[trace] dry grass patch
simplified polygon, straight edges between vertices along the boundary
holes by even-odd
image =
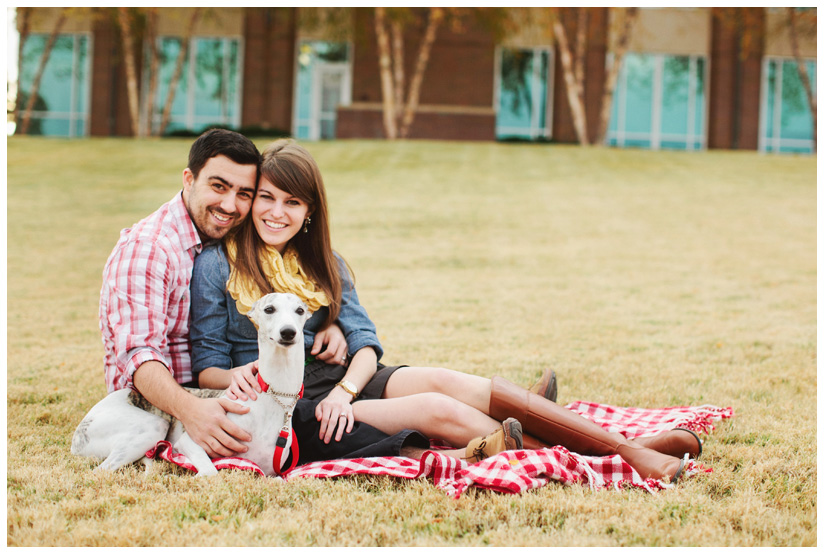
[[[101,269],[120,231],[171,198],[178,189],[190,141],[74,140],[13,138],[8,141],[7,541],[10,546],[95,545],[463,546],[548,545],[595,546],[816,545],[816,159],[726,152],[671,153],[529,145],[345,141],[309,145],[324,173],[332,207],[335,246],[355,268],[361,300],[375,320],[390,363],[440,365],[486,376],[497,373],[526,386],[549,365],[560,374],[560,401],[587,400],[646,407],[705,403],[734,407],[737,417],[722,424],[706,443],[703,463],[715,471],[660,494],[588,490],[554,484],[516,497],[473,489],[454,501],[426,482],[375,477],[280,482],[228,471],[213,480],[199,480],[171,465],[159,462],[148,477],[137,465],[106,476],[92,473],[94,462],[69,455],[70,436],[83,415],[104,393],[97,314]]]

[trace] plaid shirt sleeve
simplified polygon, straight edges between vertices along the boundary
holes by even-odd
[[[112,254],[104,272],[100,309],[100,323],[106,354],[105,359],[105,378],[109,392],[126,387],[132,387],[133,374],[141,364],[152,360],[160,362],[172,371],[171,361],[166,360],[164,353],[168,353],[168,329],[175,323],[170,321],[168,313],[170,280],[175,266],[162,242],[143,240],[123,240]]]

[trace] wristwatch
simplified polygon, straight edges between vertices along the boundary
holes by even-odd
[[[346,380],[342,380],[335,386],[340,386],[343,390],[350,394],[355,399],[358,395],[358,388],[353,383]]]

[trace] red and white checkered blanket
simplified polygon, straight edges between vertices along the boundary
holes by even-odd
[[[568,484],[586,484],[590,489],[636,487],[651,492],[673,487],[658,480],[642,479],[636,471],[619,456],[597,457],[579,455],[559,446],[548,449],[507,451],[473,464],[440,454],[438,449],[427,451],[420,461],[403,457],[378,457],[314,462],[295,468],[282,477],[287,481],[299,478],[330,478],[358,474],[387,475],[405,479],[430,478],[436,487],[457,499],[470,485],[506,493],[519,493],[546,485],[552,480]],[[733,409],[707,405],[691,407],[683,406],[655,409],[620,407],[578,401],[566,407],[610,430],[621,433],[628,438],[651,435],[678,427],[690,429],[700,434],[709,434],[714,428],[713,422],[733,417]],[[196,470],[186,457],[173,451],[169,443],[163,441],[147,453],[147,457],[163,459],[190,470]],[[241,458],[230,457],[213,460],[218,469],[242,469],[264,474],[254,463]],[[685,477],[713,471],[690,459],[685,468]]]

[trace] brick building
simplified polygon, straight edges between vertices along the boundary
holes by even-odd
[[[799,152],[812,152],[812,117],[789,43],[784,8],[740,8],[752,29],[747,35],[713,15],[712,8],[643,8],[635,25],[614,93],[606,143],[621,147],[694,150],[712,148]],[[333,40],[334,33],[306,30],[299,8],[205,8],[189,42],[189,53],[172,106],[168,132],[198,131],[216,123],[249,132],[288,133],[302,140],[382,137],[381,87],[372,8],[352,9],[347,39]],[[559,56],[544,10],[533,8],[523,14],[523,23],[498,40],[487,28],[471,22],[460,29],[442,25],[434,44],[421,92],[420,107],[410,133],[412,138],[471,140],[527,140],[577,143]],[[120,33],[112,18],[80,9],[69,17],[59,36],[43,77],[31,132],[59,136],[115,136],[132,134]],[[590,7],[585,58],[585,101],[591,134],[595,134],[606,71],[616,39],[615,10]],[[191,8],[161,8],[156,41],[161,55],[153,125],[157,127]],[[24,44],[19,75],[20,91],[25,99],[58,8],[38,8],[32,20],[31,34]],[[411,75],[422,26],[410,25],[407,32],[406,68]],[[814,86],[816,79],[816,35],[800,43]],[[148,62],[138,63],[141,95],[149,91]],[[574,31],[573,18],[564,25]]]

